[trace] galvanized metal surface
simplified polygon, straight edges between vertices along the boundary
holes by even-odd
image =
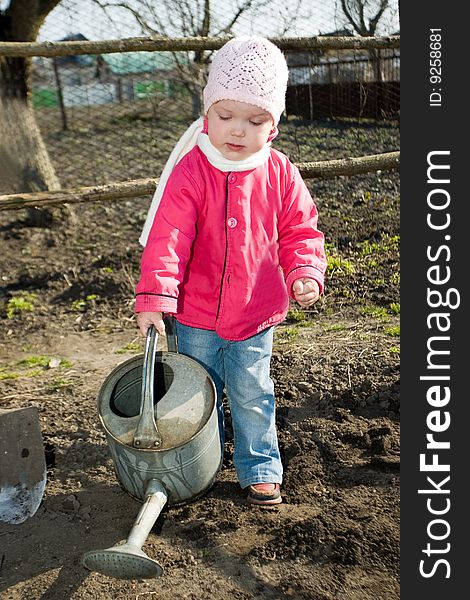
[[[152,326],[149,330],[146,341],[146,345],[144,357],[142,379],[141,405],[137,427],[134,434],[133,445],[139,448],[154,449],[162,446],[162,439],[155,420],[154,401],[154,392],[153,388],[154,378],[155,357],[157,344],[157,335],[155,327]]]
[[[163,573],[162,567],[142,551],[142,545],[166,502],[176,504],[195,499],[209,489],[214,482],[222,462],[222,452],[220,438],[215,385],[205,369],[193,359],[174,352],[156,352],[156,333],[153,326],[147,336],[145,355],[132,358],[115,368],[102,385],[98,398],[98,411],[106,436],[118,480],[127,493],[144,502],[126,542],[106,549],[87,552],[82,556],[82,563],[87,568],[112,577],[131,579],[157,577]],[[178,350],[174,330],[170,330],[169,348]]]
[[[144,356],[140,355],[132,358],[115,368],[102,385],[98,398],[98,412],[105,431],[117,478],[125,490],[132,496],[140,500],[144,499],[148,479],[155,479],[161,482],[167,491],[169,504],[177,504],[197,498],[214,483],[222,461],[215,386],[205,369],[196,361],[186,356],[172,352],[156,352],[155,357],[153,391],[155,402],[152,414],[162,441],[158,447],[144,448],[134,447],[134,437],[141,418],[141,402]]]
[[[0,409],[0,522],[19,524],[35,514],[41,503],[46,485],[47,476],[44,447],[39,422],[38,411],[34,406],[15,409]]]
[[[163,573],[163,569],[158,562],[148,557],[146,553],[142,551],[142,547],[152,527],[164,506],[167,500],[167,495],[162,485],[157,480],[150,480],[147,485],[145,501],[135,521],[127,540],[123,543],[119,543],[107,549],[90,551],[84,554],[82,558],[82,564],[90,570],[99,572],[110,577],[125,579],[156,578]]]

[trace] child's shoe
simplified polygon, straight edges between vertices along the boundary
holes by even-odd
[[[259,483],[248,486],[248,494],[247,499],[248,503],[257,505],[266,506],[276,505],[281,503],[282,499],[280,491],[280,484],[276,483]]]

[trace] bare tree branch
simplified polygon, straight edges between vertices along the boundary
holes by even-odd
[[[253,0],[247,0],[246,2],[241,4],[233,16],[227,24],[223,28],[219,30],[219,34],[223,34],[223,33],[227,34],[231,33],[232,28],[244,12],[251,8],[253,4]]]
[[[204,14],[200,31],[200,35],[204,36],[208,36],[210,32],[211,21],[211,17],[210,0],[205,0],[204,5]]]
[[[43,21],[52,10],[59,4],[61,0],[40,0],[38,4],[38,10],[37,14],[40,19],[42,24]]]
[[[343,12],[350,24],[352,24],[355,30],[357,31],[357,30],[354,18],[349,10],[346,0],[341,0],[341,7]]]
[[[388,0],[381,0],[379,11],[377,13],[372,19],[371,17],[370,24],[371,24],[370,29],[371,34],[375,34],[376,29],[378,24],[389,4]]]
[[[148,29],[146,21],[141,17],[141,12],[135,9],[129,4],[125,2],[117,2],[115,3],[103,2],[100,0],[94,0],[97,5],[101,7],[109,19],[113,22],[113,19],[108,10],[110,8],[122,8],[132,14],[136,21],[141,27],[143,32],[147,30],[150,34],[156,32]]]
[[[356,0],[356,4],[358,4],[358,10],[360,26],[362,30],[363,31],[367,31],[367,28],[364,17],[364,7],[366,0],[363,2],[360,0]]]
[[[22,57],[43,56],[48,57],[87,54],[102,54],[135,51],[186,51],[219,50],[232,36],[213,38],[192,37],[186,38],[171,38],[160,36],[154,37],[91,41],[35,42],[6,42],[0,41],[0,56],[18,56]],[[272,37],[268,38],[283,51],[306,50],[347,49],[386,49],[400,48],[400,36],[380,36],[374,37],[344,36],[338,37],[320,36],[306,38],[302,37]]]
[[[387,8],[390,6],[390,0],[378,0],[378,5],[377,10],[373,16],[369,17],[367,24],[366,19],[366,8],[369,8],[371,3],[367,0],[341,0],[341,8],[348,21],[359,35],[364,36],[374,36],[379,22]]]
[[[286,34],[291,28],[296,21],[302,5],[303,0],[297,0],[296,5],[290,7],[289,11],[285,11],[283,15],[283,25],[279,33],[282,36]],[[311,15],[311,10],[309,14]]]

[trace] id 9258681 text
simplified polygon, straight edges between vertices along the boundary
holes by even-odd
[[[430,86],[429,99],[429,107],[441,107],[442,105],[443,92],[442,83],[442,30],[439,28],[429,29],[429,82]]]

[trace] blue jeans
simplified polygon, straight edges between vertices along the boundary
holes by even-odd
[[[215,331],[185,326],[177,322],[176,327],[179,352],[195,359],[203,365],[212,378],[216,386],[222,436],[223,428],[222,396],[225,387],[230,409],[234,436],[234,451],[233,460],[239,482],[242,488],[254,483],[282,483],[283,468],[280,457],[275,420],[274,384],[270,377],[270,367],[273,339],[273,328],[268,329],[252,337],[242,341],[227,341],[218,336]]]

